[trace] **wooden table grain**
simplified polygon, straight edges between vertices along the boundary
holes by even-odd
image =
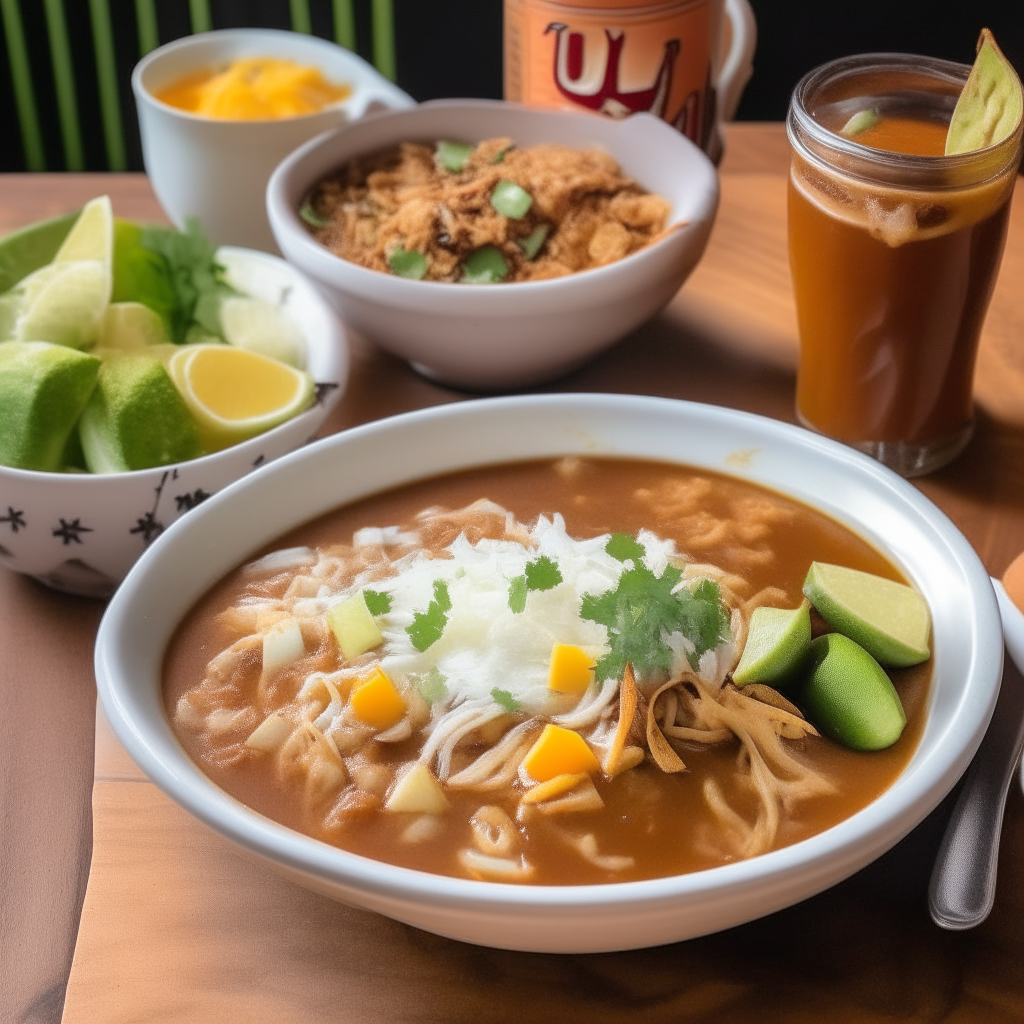
[[[949,801],[878,862],[823,895],[750,925],[693,942],[633,953],[561,957],[500,952],[453,943],[313,895],[242,859],[148,784],[99,721],[94,751],[94,687],[90,652],[102,605],[53,593],[30,580],[2,572],[0,598],[0,1019],[34,1023],[59,1019],[74,951],[64,1017],[70,1024],[151,1020],[297,1022],[326,1018],[352,1022],[566,1020],[743,1022],[1011,1021],[1024,1019],[1024,881],[1024,797],[1013,787],[1004,834],[996,912],[982,928],[962,935],[941,932],[928,921],[924,892]],[[576,373],[541,390],[657,394],[721,404],[793,422],[796,327],[785,250],[786,136],[779,125],[732,125],[722,172],[722,204],[707,255],[665,313]],[[917,483],[965,532],[991,573],[999,575],[1024,543],[1024,202],[1017,196],[1004,263],[984,335],[977,376],[978,428],[969,449],[951,467]],[[117,215],[142,219],[163,219],[141,175],[0,176],[0,232],[72,208],[93,195],[110,192]],[[424,381],[399,361],[355,338],[351,386],[324,430],[335,430],[397,412],[466,397]]]

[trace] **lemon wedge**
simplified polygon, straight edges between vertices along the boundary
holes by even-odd
[[[171,376],[200,427],[207,447],[211,450],[222,448],[263,432],[289,419],[308,408],[314,398],[314,382],[307,373],[278,361],[251,351],[221,344],[198,344],[184,347],[171,358],[169,365]]]

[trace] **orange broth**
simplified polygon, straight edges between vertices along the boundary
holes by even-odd
[[[832,519],[797,502],[736,479],[666,464],[635,460],[597,459],[574,462],[575,472],[564,472],[565,463],[531,462],[472,470],[435,478],[369,497],[298,528],[266,549],[348,543],[355,529],[408,523],[419,510],[440,504],[458,509],[484,496],[513,511],[520,522],[531,523],[541,514],[563,513],[570,536],[581,538],[646,528],[675,541],[679,551],[745,577],[751,594],[767,586],[782,588],[779,607],[794,607],[802,601],[801,585],[812,560],[834,562],[902,581],[898,569],[869,544]],[[573,815],[572,828],[594,834],[602,851],[635,857],[633,869],[612,873],[570,855],[555,819],[532,819],[522,830],[537,884],[578,884],[654,878],[713,867],[734,860],[702,798],[703,781],[713,777],[732,804],[751,817],[756,812],[749,792],[737,783],[738,743],[724,742],[711,747],[678,745],[688,770],[668,776],[648,761],[611,779],[595,777],[605,810]],[[248,730],[236,730],[217,739],[173,725],[190,756],[224,790],[267,817],[316,838],[370,858],[441,874],[460,875],[454,852],[469,841],[468,817],[483,803],[499,804],[515,819],[517,793],[451,792],[446,826],[432,839],[411,845],[400,840],[409,816],[382,812],[370,801],[365,812],[341,817],[305,805],[288,786],[281,784],[266,757],[242,746]],[[833,780],[836,792],[809,800],[784,819],[774,847],[788,846],[833,826],[870,803],[892,784],[913,754],[924,725],[931,667],[929,663],[891,673],[909,722],[895,746],[874,753],[857,753],[820,737],[792,741],[786,748]],[[236,569],[204,596],[179,626],[166,654],[164,702],[172,724],[179,699],[202,679],[206,664],[236,638],[216,617],[252,584]],[[224,709],[244,708],[253,698],[260,676],[259,657],[238,680],[222,692]],[[418,747],[415,738],[403,744],[375,744],[380,762],[415,759]],[[336,663],[339,654],[332,638],[305,661],[304,669]],[[284,592],[288,578],[271,579],[264,589],[271,596]]]

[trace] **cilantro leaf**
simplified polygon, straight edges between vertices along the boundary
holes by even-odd
[[[222,332],[219,317],[219,309],[222,298],[235,292],[225,281],[225,268],[216,261],[216,249],[204,234],[199,221],[195,218],[187,218],[185,230],[181,231],[156,225],[146,225],[142,230],[141,245],[166,260],[178,304],[171,322],[175,340],[181,342],[193,322],[199,323],[208,333],[220,336]]]
[[[513,712],[521,709],[521,703],[515,698],[511,692],[495,687],[490,692],[491,697],[508,712]]]
[[[444,699],[448,696],[447,677],[442,674],[437,667],[433,666],[429,671],[417,681],[416,686],[420,694],[429,705]]]
[[[513,613],[518,614],[524,612],[528,591],[548,591],[564,581],[556,562],[547,556],[542,556],[526,564],[524,575],[514,578],[510,583],[508,600],[509,606]]]
[[[635,560],[642,559],[646,552],[644,547],[633,537],[624,533],[617,532],[612,534],[605,548],[606,553],[618,560],[624,562],[631,559]]]
[[[451,607],[451,602],[447,584],[441,580],[436,580],[433,586],[434,600],[429,603],[426,611],[415,613],[412,624],[405,628],[414,647],[420,652],[424,652],[440,638],[447,623],[447,614]]]
[[[527,586],[530,591],[546,591],[552,589],[563,582],[563,577],[556,563],[549,556],[542,556],[537,559],[526,564],[525,570]]]
[[[623,572],[615,590],[599,595],[583,595],[580,617],[607,626],[611,651],[595,667],[596,679],[621,678],[627,662],[631,662],[638,674],[644,675],[658,669],[669,670],[672,662],[672,652],[666,641],[667,634],[680,633],[693,643],[695,651],[688,659],[694,668],[701,654],[729,637],[729,616],[721,602],[718,585],[709,579],[672,593],[682,578],[682,571],[670,564],[659,578],[641,563]]]
[[[376,616],[382,615],[390,612],[392,604],[391,595],[384,592],[376,591],[365,588],[362,592],[365,604],[371,615]]]
[[[510,608],[513,613],[518,614],[523,612],[525,608],[528,591],[528,584],[526,575],[522,575],[513,579],[510,584],[509,590],[508,603]]]

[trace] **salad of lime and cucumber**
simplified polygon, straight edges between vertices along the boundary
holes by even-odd
[[[305,341],[300,329],[279,306],[234,289],[197,221],[190,222],[185,231],[115,219],[108,196],[92,199],[77,213],[35,225],[0,241],[0,464],[27,470],[108,473],[138,470],[194,459],[262,433],[307,409],[315,399],[315,384],[305,369]]]

